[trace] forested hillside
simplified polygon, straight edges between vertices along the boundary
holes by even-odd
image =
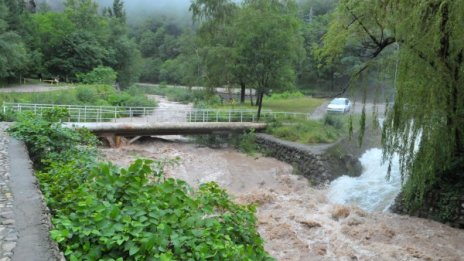
[[[189,85],[247,87],[257,88],[256,84],[248,74],[250,67],[264,63],[256,60],[255,64],[237,60],[246,55],[246,47],[253,53],[259,49],[257,42],[246,42],[247,37],[258,34],[249,30],[268,27],[288,39],[296,37],[286,55],[290,60],[284,62],[287,66],[280,77],[281,81],[266,87],[274,90],[298,87],[307,93],[322,92],[337,92],[347,85],[351,76],[363,62],[361,42],[354,42],[339,56],[328,63],[321,60],[321,50],[323,35],[327,32],[331,15],[337,4],[336,0],[325,1],[319,0],[285,1],[248,1],[243,2],[222,0],[214,1],[145,1],[141,0],[126,2],[118,0],[95,1],[89,0],[0,0],[1,61],[0,82],[4,84],[19,83],[23,77],[35,79],[58,79],[62,82],[80,82],[80,76],[102,66],[110,67],[117,72],[117,82],[124,88],[137,81]],[[275,44],[264,54],[275,64],[276,55],[282,55],[282,42],[266,35],[262,40]],[[391,84],[392,77],[391,66],[383,66],[381,70],[383,77],[380,81],[375,77],[368,77],[371,83],[385,85]],[[261,5],[266,2],[274,9],[274,15],[269,13],[258,20],[244,20],[254,12],[262,13]],[[209,26],[208,24],[216,23],[223,18],[224,26]],[[213,4],[216,10],[207,10]],[[222,17],[214,17],[221,13]],[[277,36],[274,32],[269,36]]]

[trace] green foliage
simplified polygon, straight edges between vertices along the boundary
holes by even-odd
[[[10,11],[5,4],[4,1],[0,1],[0,79],[16,76],[17,72],[24,69],[28,59],[27,54],[26,48],[20,36],[10,28],[12,24],[7,22],[12,22],[11,19],[15,17],[12,13],[10,17]]]
[[[464,78],[462,72],[464,67],[463,50],[461,40],[464,36],[464,23],[461,15],[464,11],[464,1],[431,0],[419,1],[360,1],[344,0],[339,2],[337,9],[328,32],[325,37],[326,47],[323,51],[325,56],[333,58],[338,56],[342,50],[355,40],[364,47],[364,57],[367,52],[372,59],[390,51],[388,46],[393,46],[398,56],[395,101],[385,120],[382,140],[386,159],[391,161],[395,154],[399,154],[402,175],[405,181],[403,192],[409,211],[420,207],[426,194],[435,186],[439,186],[445,180],[455,180],[460,173],[452,168],[464,158],[464,102]],[[368,60],[366,65],[372,64]]]
[[[134,88],[130,88],[125,91],[118,91],[112,86],[99,84],[97,85],[79,85],[75,88],[69,90],[38,93],[6,93],[0,94],[0,102],[9,102],[32,103],[66,105],[86,105],[109,106],[122,106],[145,107],[152,107],[156,106],[156,102],[153,100],[148,98],[141,92],[134,91]]]
[[[29,153],[31,158],[38,167],[43,167],[49,164],[45,159],[54,159],[67,158],[69,153],[84,154],[89,155],[90,151],[83,152],[81,144],[88,145],[96,145],[96,138],[87,134],[73,131],[67,128],[62,127],[59,121],[67,116],[67,110],[63,109],[56,109],[58,110],[45,111],[42,116],[33,115],[28,113],[21,114],[18,119],[19,122],[11,126],[8,131],[15,137],[23,140],[29,149]]]
[[[116,80],[117,76],[117,74],[112,68],[108,67],[98,66],[100,67],[95,68],[91,71],[85,74],[77,74],[78,79],[82,82],[86,84],[114,84]]]
[[[267,100],[271,101],[280,100],[284,100],[294,98],[299,98],[304,97],[304,94],[298,91],[294,92],[288,91],[284,91],[286,92],[278,93],[274,93],[267,98]]]
[[[340,129],[344,127],[344,123],[343,119],[339,116],[331,114],[326,114],[324,118],[324,125],[327,125],[335,127],[335,128]]]
[[[256,143],[256,135],[254,131],[254,130],[241,134],[238,138],[238,143],[236,146],[239,150],[247,154],[251,155],[255,154],[258,150],[258,146]]]
[[[305,96],[306,97],[290,97],[282,99],[276,98],[270,100],[266,99],[266,104],[262,106],[265,109],[269,109],[276,112],[294,112],[307,113],[311,113],[325,101],[322,99],[318,99]]]
[[[129,38],[125,22],[122,2],[115,3],[114,12],[115,16],[104,16],[99,14],[97,4],[92,0],[66,0],[64,12],[53,12],[46,10],[39,12],[17,8],[8,10],[0,3],[0,79],[21,77],[50,79],[51,78],[59,78],[62,82],[76,81],[78,74],[87,73],[100,66],[110,67],[118,73],[117,79],[121,87],[125,88],[137,81],[141,70],[141,58],[135,41]],[[110,83],[110,79],[96,79],[91,75],[84,79],[86,83]],[[9,1],[9,3],[17,3],[17,6],[26,6],[22,1]],[[7,16],[10,26],[6,26],[3,21],[3,16]]]
[[[334,142],[347,135],[348,131],[347,120],[346,116],[337,116],[328,115],[324,119],[319,121],[313,120],[290,119],[273,121],[268,125],[267,132],[279,138],[291,141],[294,141],[305,144],[330,143]]]
[[[203,184],[197,191],[182,181],[164,177],[161,163],[155,163],[156,169],[152,169],[153,161],[145,160],[138,160],[125,170],[108,163],[96,163],[94,152],[95,138],[87,133],[81,133],[62,127],[43,118],[35,118],[26,114],[9,130],[13,135],[25,141],[33,156],[34,163],[41,169],[37,175],[41,188],[52,211],[54,228],[51,232],[51,236],[60,246],[69,260],[273,260],[264,250],[262,241],[256,229],[255,207],[251,206],[238,205],[232,202],[226,192],[214,183]],[[56,120],[63,112],[54,112],[49,115]]]
[[[241,259],[248,258],[262,260],[267,256],[262,248],[262,242],[255,228],[254,208],[237,205],[231,202],[226,193],[214,183],[203,184],[196,193],[183,181],[159,178],[157,182],[148,182],[153,173],[149,165],[153,162],[138,160],[127,169],[119,169],[109,164],[101,164],[91,170],[86,182],[77,189],[80,193],[74,196],[78,203],[71,205],[69,217],[60,215],[54,221],[56,227],[51,236],[66,249],[65,253],[71,258],[83,259],[120,258],[134,260],[159,259],[163,255],[169,256],[173,259],[184,260],[191,258],[195,260],[218,259]],[[163,177],[160,173],[154,174]]]

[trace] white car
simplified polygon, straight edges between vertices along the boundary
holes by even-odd
[[[327,112],[344,113],[349,112],[351,109],[351,103],[349,99],[347,98],[334,98],[329,104],[327,108]]]

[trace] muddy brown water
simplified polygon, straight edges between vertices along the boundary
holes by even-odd
[[[381,212],[366,212],[355,206],[337,205],[328,201],[328,189],[317,189],[310,187],[305,178],[292,174],[293,170],[292,166],[272,158],[264,157],[252,157],[230,149],[211,149],[186,142],[185,137],[176,136],[168,138],[175,141],[152,140],[119,148],[100,148],[104,158],[120,166],[127,166],[137,158],[146,158],[158,160],[177,159],[178,164],[165,166],[166,176],[185,180],[194,187],[205,182],[214,181],[227,190],[236,202],[245,204],[252,203],[257,205],[258,230],[265,241],[265,249],[279,260],[460,260],[464,260],[464,230],[455,229],[433,221]],[[192,106],[170,102],[159,96],[149,96],[158,101],[160,109],[188,109]]]
[[[464,231],[452,228],[432,221],[387,213],[378,212],[368,213],[354,206],[335,205],[329,202],[326,190],[311,188],[305,178],[292,174],[292,166],[272,158],[248,156],[231,149],[213,149],[184,142],[148,141],[119,148],[100,148],[104,157],[117,165],[127,166],[137,158],[146,158],[162,160],[178,158],[178,164],[165,167],[166,176],[182,179],[195,187],[204,182],[214,181],[227,190],[237,203],[252,203],[257,205],[258,230],[265,241],[265,249],[279,260],[464,260]]]

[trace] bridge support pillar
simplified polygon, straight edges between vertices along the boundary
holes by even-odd
[[[128,142],[126,138],[113,134],[101,134],[100,137],[107,141],[108,145],[112,148],[117,148],[122,146],[128,144]]]

